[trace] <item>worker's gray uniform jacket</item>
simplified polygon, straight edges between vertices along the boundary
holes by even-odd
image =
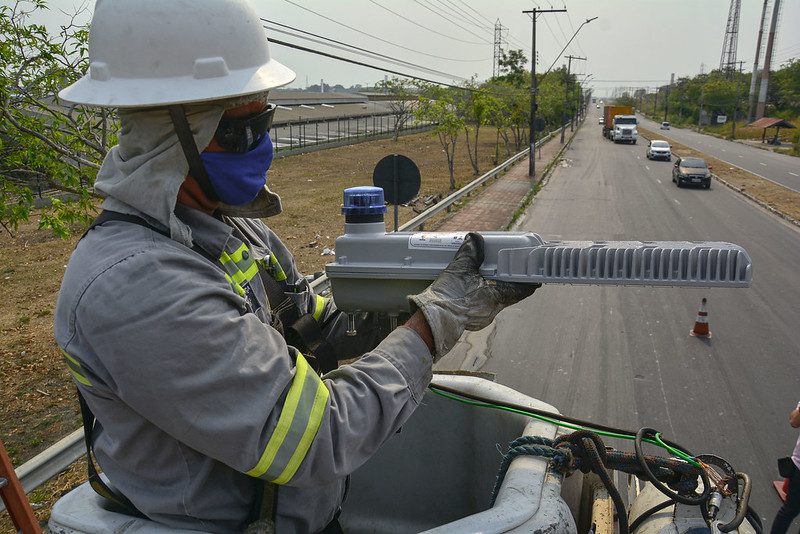
[[[345,493],[345,477],[366,461],[407,419],[419,403],[431,374],[431,356],[425,344],[414,331],[400,327],[362,358],[320,378],[270,324],[272,316],[258,269],[267,270],[280,281],[297,304],[323,322],[336,322],[344,315],[318,299],[298,272],[287,249],[261,221],[249,219],[218,219],[178,204],[174,213],[191,229],[192,241],[205,255],[148,228],[127,222],[111,221],[93,229],[78,244],[66,270],[55,316],[55,336],[77,383],[98,421],[93,437],[97,460],[113,485],[149,517],[175,527],[216,532],[241,531],[251,514],[259,485],[265,480],[277,483],[276,532],[314,531],[322,529],[334,516]]]

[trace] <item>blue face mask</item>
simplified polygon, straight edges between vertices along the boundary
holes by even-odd
[[[266,183],[268,170],[273,159],[274,151],[271,139],[268,133],[252,150],[243,153],[227,152],[202,152],[200,155],[208,177],[217,195],[222,202],[229,205],[244,205],[255,199]]]

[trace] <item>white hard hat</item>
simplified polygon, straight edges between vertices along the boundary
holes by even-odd
[[[270,57],[266,36],[259,17],[245,0],[97,0],[89,36],[89,70],[82,78],[59,93],[60,98],[68,102],[104,107],[137,108],[211,101],[258,93],[287,84],[296,79],[293,71]]]

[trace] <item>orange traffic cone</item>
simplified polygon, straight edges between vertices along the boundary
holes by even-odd
[[[703,297],[694,326],[690,332],[690,336],[710,338],[712,333],[709,331],[708,314],[706,310],[706,305],[707,299]]]
[[[785,502],[788,491],[789,481],[790,481],[787,477],[781,481],[782,480],[773,481],[773,485],[776,490],[781,501]]]

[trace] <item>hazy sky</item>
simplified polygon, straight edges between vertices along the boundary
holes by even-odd
[[[599,96],[616,87],[654,87],[668,81],[671,73],[681,76],[692,75],[718,67],[730,2],[726,0],[571,0],[565,1],[485,0],[250,0],[260,15],[271,20],[445,73],[451,76],[432,75],[412,69],[354,55],[274,32],[269,36],[362,61],[443,81],[475,74],[482,80],[492,75],[493,23],[498,19],[507,30],[505,34],[510,48],[522,48],[530,58],[531,20],[522,11],[537,7],[543,9],[567,7],[568,13],[541,14],[537,23],[538,73],[555,61],[557,66],[567,61],[556,56],[582,22],[596,16],[597,20],[585,25],[565,53],[585,57],[588,61],[573,61],[573,72],[594,74],[592,84]],[[329,84],[370,84],[384,76],[380,72],[272,44],[272,56],[297,71],[297,78],[292,88],[318,83],[322,77]],[[800,0],[783,0],[775,57],[778,63],[800,55]],[[745,71],[752,71],[762,0],[742,0],[737,60],[743,60]],[[49,0],[52,11],[46,18],[47,25],[64,18],[57,10],[72,11],[81,4],[79,0]],[[349,28],[327,19],[346,24]]]

